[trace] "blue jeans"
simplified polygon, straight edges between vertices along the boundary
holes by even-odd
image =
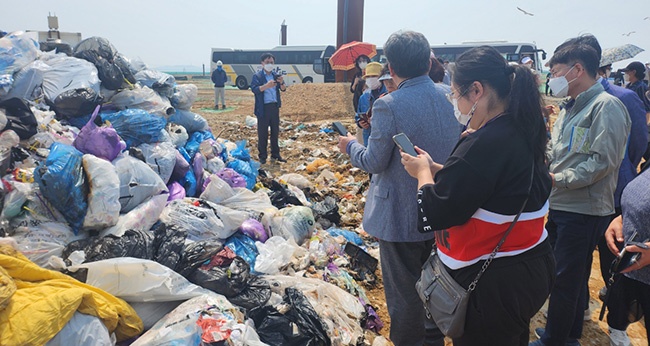
[[[611,216],[594,216],[555,210],[550,210],[546,226],[553,249],[556,262],[556,280],[550,296],[547,321],[545,332],[540,338],[545,345],[564,345],[569,339],[573,340],[581,338],[583,323],[583,312],[589,297],[587,289],[587,284],[590,274],[588,266],[591,262],[593,252],[600,236],[604,233],[609,224]]]

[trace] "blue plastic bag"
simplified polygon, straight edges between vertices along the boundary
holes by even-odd
[[[124,141],[127,143],[127,147],[137,146],[143,143],[154,143],[162,140],[163,131],[166,125],[166,120],[162,117],[153,115],[141,109],[127,109],[114,113],[101,113],[102,121],[109,121],[113,127]]]
[[[226,240],[225,246],[229,247],[236,254],[244,259],[250,266],[251,270],[255,267],[255,262],[257,257],[259,253],[255,244],[255,240],[249,237],[238,231]]]
[[[334,237],[341,236],[343,236],[348,242],[352,242],[356,245],[361,246],[363,245],[363,241],[361,237],[355,232],[352,231],[335,228],[330,228],[326,231]]]
[[[245,161],[250,161],[251,157],[248,150],[246,148],[246,140],[242,140],[237,142],[237,146],[236,149],[232,150],[230,154],[231,154],[231,156],[237,159]]]
[[[186,196],[189,197],[195,197],[197,194],[197,183],[195,175],[191,165],[189,169],[183,178],[184,179],[181,179],[180,183],[186,191]]]
[[[253,161],[246,161],[235,159],[227,163],[226,167],[234,170],[238,173],[243,176],[246,181],[246,189],[252,189],[256,183],[258,174],[258,170],[260,166],[259,162]]]
[[[68,222],[76,235],[81,228],[87,211],[87,201],[88,189],[82,164],[82,158],[83,154],[73,147],[61,143],[55,142],[50,148],[50,152],[46,160],[41,163],[34,172],[35,179],[38,184],[41,191],[45,197],[64,217]]]
[[[199,151],[200,144],[204,141],[208,139],[214,139],[213,134],[209,131],[201,131],[197,132],[193,132],[184,147],[189,157],[193,158],[195,154]]]

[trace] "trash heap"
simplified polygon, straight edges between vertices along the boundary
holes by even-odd
[[[386,341],[375,337],[383,325],[366,297],[364,287],[376,283],[377,260],[368,254],[362,238],[353,231],[337,228],[346,222],[339,213],[339,196],[321,193],[301,174],[289,174],[276,178],[268,176],[250,156],[245,141],[236,142],[215,137],[206,120],[190,110],[197,95],[197,86],[176,84],[173,76],[148,68],[143,62],[123,56],[106,38],[90,37],[72,49],[72,55],[40,51],[38,43],[17,32],[0,39],[0,237],[0,344],[73,345],[77,344],[188,345],[369,345]],[[341,178],[324,169],[316,184]],[[303,169],[314,172],[323,162],[316,160]]]

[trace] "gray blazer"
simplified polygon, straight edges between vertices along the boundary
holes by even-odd
[[[433,239],[433,232],[424,234],[417,231],[417,180],[409,176],[401,163],[399,149],[391,138],[396,134],[402,132],[408,136],[412,143],[428,152],[435,161],[441,164],[445,162],[458,140],[461,132],[461,126],[454,117],[453,107],[446,99],[445,94],[449,89],[433,83],[427,75],[405,80],[397,90],[375,101],[373,107],[372,128],[367,147],[355,142],[348,146],[352,164],[372,174],[370,186],[368,191],[363,220],[364,231],[384,241],[397,242],[413,242]]]

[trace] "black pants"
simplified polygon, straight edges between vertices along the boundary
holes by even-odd
[[[267,146],[269,139],[269,126],[270,128],[271,157],[275,158],[279,158],[280,154],[278,141],[279,131],[279,108],[277,103],[264,104],[264,114],[262,117],[258,117],[258,143],[259,161],[266,160],[267,156]]]
[[[613,298],[622,303],[611,307],[608,301],[608,310],[607,321],[609,326],[614,329],[625,330],[629,324],[628,320],[629,308],[632,300],[636,300],[641,306],[644,312],[650,312],[650,286],[642,282],[621,275],[616,278],[616,282],[611,286],[610,299]],[[650,314],[646,314],[645,321],[646,332],[650,331]]]

